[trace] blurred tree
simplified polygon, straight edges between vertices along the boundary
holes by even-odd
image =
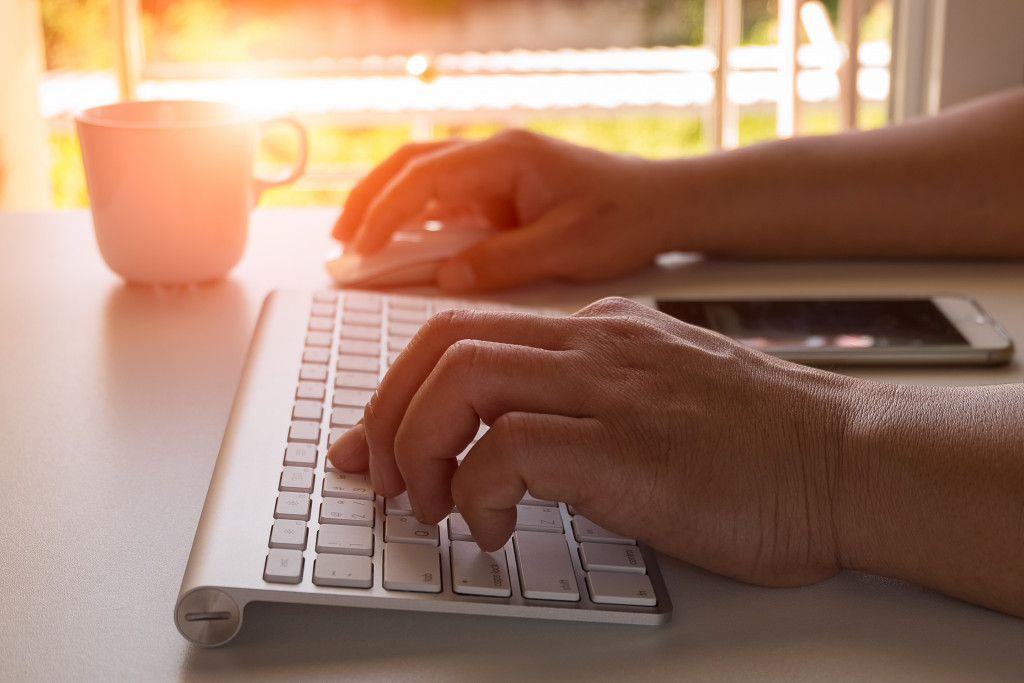
[[[41,0],[40,5],[42,19],[46,68],[51,69],[67,68],[88,69],[110,68],[113,56],[109,15],[109,0]]]

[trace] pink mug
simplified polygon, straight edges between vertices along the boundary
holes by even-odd
[[[222,278],[240,259],[246,242],[250,212],[265,189],[294,182],[304,171],[308,144],[304,127],[292,118],[260,122],[243,110],[223,103],[192,101],[135,101],[87,109],[75,117],[96,236],[101,255],[109,267],[129,282],[170,285],[201,283]],[[264,127],[279,122],[293,127],[299,137],[298,157],[287,176],[277,179],[257,178],[253,170],[256,145]]]

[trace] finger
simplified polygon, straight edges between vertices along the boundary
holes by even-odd
[[[402,147],[377,166],[354,187],[347,198],[344,209],[333,227],[332,236],[344,242],[350,241],[363,220],[367,207],[394,176],[412,159],[435,152],[458,143],[457,139],[433,142],[408,144]]]
[[[439,287],[450,292],[500,289],[565,275],[578,261],[581,244],[572,235],[571,228],[578,223],[583,212],[581,208],[570,204],[560,204],[529,225],[504,231],[468,249],[441,265],[437,277]]]
[[[516,149],[498,138],[492,138],[481,142],[456,144],[409,160],[385,185],[373,198],[363,213],[363,219],[350,243],[357,252],[368,253],[380,248],[394,230],[416,217],[433,201],[443,205],[473,203],[486,198],[513,195],[519,171]]]
[[[594,469],[584,454],[601,453],[602,441],[596,420],[547,414],[507,413],[500,417],[467,455],[453,477],[451,487],[454,502],[470,527],[474,538],[484,551],[493,551],[505,544],[514,530],[516,522],[516,506],[527,491],[537,498],[560,501],[575,505],[586,499]]]
[[[369,453],[365,433],[365,427],[361,421],[339,437],[328,450],[326,456],[333,465],[340,470],[347,472],[367,472],[369,465]]]
[[[410,499],[417,516],[430,523],[438,521],[451,512],[452,502],[450,482],[457,456],[474,437],[481,419],[489,425],[508,412],[549,413],[574,416],[585,414],[589,402],[571,379],[579,375],[579,355],[572,351],[550,351],[536,348],[462,339],[448,349],[413,398],[399,428],[395,442],[395,461],[408,488]]]
[[[475,339],[555,349],[566,347],[571,331],[554,318],[527,314],[472,311],[447,311],[433,317],[423,325],[387,373],[364,412],[364,423],[370,456],[370,470],[377,489],[386,495],[396,495],[405,489],[405,482],[394,462],[394,443],[399,427],[413,397],[449,347],[461,339]]]

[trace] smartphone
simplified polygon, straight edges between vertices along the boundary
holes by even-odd
[[[749,346],[788,360],[811,365],[892,364],[994,365],[1008,362],[1013,354],[1013,343],[1009,335],[972,298],[956,295],[872,298],[692,299],[657,299],[651,302],[657,309],[681,320],[725,334]]]

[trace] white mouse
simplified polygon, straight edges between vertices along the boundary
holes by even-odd
[[[393,234],[389,243],[380,250],[371,254],[343,254],[327,261],[326,268],[338,285],[344,287],[395,287],[431,284],[435,283],[438,265],[472,245],[497,233],[497,229],[463,224],[445,224],[435,221],[428,221],[421,224],[403,228]]]

